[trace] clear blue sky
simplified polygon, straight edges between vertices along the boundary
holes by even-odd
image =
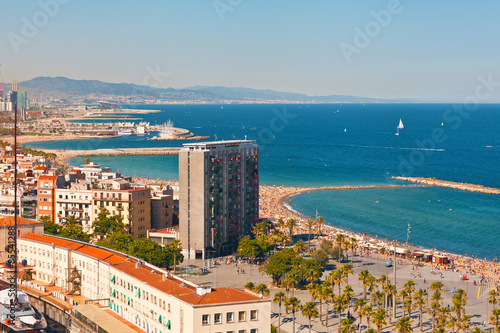
[[[3,0],[0,16],[0,61],[4,82],[17,78],[20,82],[39,76],[63,76],[76,79],[95,79],[110,82],[142,83],[148,76],[148,68],[170,73],[156,84],[160,87],[187,87],[195,85],[217,85],[261,88],[304,93],[312,95],[347,94],[380,98],[411,98],[429,100],[461,102],[467,96],[473,94],[480,75],[500,81],[500,19],[500,1],[401,1],[401,13],[391,14],[390,22],[371,38],[369,45],[358,48],[359,53],[352,54],[349,64],[340,47],[342,42],[354,46],[355,27],[364,30],[373,18],[370,12],[386,10],[390,1],[276,0],[219,0],[137,1],[63,0],[57,13],[44,22],[44,13],[39,1]],[[39,18],[39,29],[32,37],[22,33],[26,21],[33,22]],[[25,38],[16,53],[11,41],[13,34]],[[225,4],[232,7],[223,13],[223,21],[218,14],[215,4]],[[490,102],[500,102],[500,87],[497,87]],[[59,0],[41,0],[41,2],[55,2]]]

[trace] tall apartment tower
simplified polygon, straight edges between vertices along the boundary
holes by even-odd
[[[258,221],[259,215],[259,149],[255,141],[247,140],[234,140],[184,144],[179,154],[179,191],[180,239],[186,258],[205,258],[225,253],[236,248],[238,236],[248,234]]]

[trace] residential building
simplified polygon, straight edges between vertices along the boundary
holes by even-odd
[[[44,228],[44,223],[29,219],[17,216],[17,229],[18,237],[21,237],[29,233],[39,234],[43,234]],[[7,235],[9,230],[8,229],[9,227],[14,225],[14,216],[9,216],[5,217],[0,217],[0,234]],[[5,251],[6,246],[8,243],[8,237],[1,236],[0,239],[0,261],[4,262],[8,259],[8,255]]]
[[[173,191],[170,187],[166,190],[164,190],[159,193],[153,193],[153,196],[151,198],[151,229],[162,229],[173,226],[174,204],[173,195]]]
[[[38,205],[38,220],[43,216],[48,216],[51,221],[55,223],[55,193],[57,178],[59,177],[55,176],[42,175],[38,177],[37,189]]]
[[[92,191],[90,182],[84,181],[80,181],[78,182],[71,182],[66,186],[62,188],[57,188],[55,191],[55,205],[57,213],[56,223],[61,224],[65,223],[68,217],[71,216],[80,221],[82,225],[83,231],[88,233],[92,232],[93,213],[92,204]]]
[[[235,140],[231,141],[222,141],[184,144],[179,154],[179,195],[180,235],[181,243],[187,258],[205,258],[212,255],[219,255],[235,249],[238,236],[248,234],[253,226],[258,222],[259,206],[259,149],[255,141],[247,140]]]
[[[151,189],[144,187],[132,187],[129,182],[122,179],[113,179],[100,182],[92,191],[92,207],[94,220],[96,219],[101,209],[105,209],[109,211],[111,215],[118,215],[123,217],[123,222],[129,233],[134,238],[145,238],[147,235],[146,231],[151,228]]]
[[[40,286],[51,284],[63,288],[62,295],[69,293],[79,294],[107,306],[113,312],[145,332],[168,333],[198,333],[221,332],[269,333],[271,326],[271,299],[246,290],[231,288],[213,288],[196,284],[171,274],[164,270],[124,254],[84,243],[47,235],[28,234],[19,239],[19,260],[26,259],[28,264],[33,267],[35,282]]]

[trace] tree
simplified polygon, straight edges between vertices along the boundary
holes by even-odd
[[[91,159],[87,157],[83,159],[82,164],[87,165],[85,164],[89,164],[93,161],[89,160]]]
[[[320,235],[322,234],[321,229],[322,225],[325,225],[325,221],[323,217],[322,216],[318,216],[315,221],[317,226],[318,226],[318,234]]]
[[[421,333],[423,330],[423,323],[422,319],[423,311],[425,308],[426,301],[425,300],[426,295],[427,297],[427,292],[422,290],[423,289],[420,289],[414,293],[413,298],[417,307],[418,307],[419,311],[419,325]]]
[[[266,285],[262,283],[255,287],[255,292],[256,292],[263,295],[269,295],[270,292],[267,286],[268,285]]]
[[[308,318],[309,322],[309,333],[311,332],[311,318],[313,317],[317,317],[318,315],[318,310],[314,302],[306,302],[302,308],[302,315]]]
[[[332,307],[334,308],[338,315],[338,319],[339,331],[340,332],[342,317],[342,313],[346,307],[346,303],[347,303],[346,299],[344,295],[338,295],[332,297]]]
[[[176,239],[166,245],[166,248],[169,254],[169,259],[167,265],[167,269],[169,269],[172,265],[174,268],[174,272],[175,274],[177,264],[183,262],[184,256],[182,253],[182,248],[180,244],[180,240]]]
[[[329,258],[327,253],[322,249],[317,249],[315,250],[314,250],[311,256],[321,267],[326,267],[329,261]]]
[[[325,282],[320,285],[319,293],[320,291],[320,301],[323,300],[325,301],[325,306],[326,310],[325,317],[325,325],[328,330],[329,309],[329,304],[332,299],[333,299],[334,295],[333,291],[332,290],[327,282]]]
[[[377,332],[380,333],[381,333],[382,327],[388,323],[386,321],[387,315],[385,311],[386,310],[381,309],[379,310],[377,310],[372,316],[372,321],[375,325],[377,328]]]
[[[363,309],[367,303],[365,299],[359,298],[361,299],[357,299],[354,303],[354,311],[358,314],[359,318],[359,332],[361,332],[362,323],[362,319],[364,315],[364,311]]]
[[[306,222],[306,226],[308,230],[308,252],[311,253],[311,236],[311,232],[315,225],[316,224],[314,220],[307,220]]]
[[[280,332],[281,313],[281,306],[282,304],[285,300],[285,295],[283,292],[279,292],[275,294],[273,300],[274,303],[278,304],[279,308],[278,327],[278,333]]]
[[[350,238],[351,252],[351,266],[353,265],[354,251],[354,250],[357,246],[357,242],[358,242],[356,238],[352,237]]]
[[[264,267],[264,272],[272,278],[274,283],[278,285],[284,275],[292,269],[293,260],[296,256],[292,249],[285,249],[275,253],[271,256],[268,264]]]
[[[300,255],[306,251],[307,249],[303,241],[301,240],[294,244],[293,248],[294,252]]]
[[[412,321],[410,317],[401,317],[403,318],[399,318],[395,325],[395,331],[396,329],[398,333],[409,333],[413,332],[412,325]]]
[[[292,332],[295,332],[295,313],[299,308],[300,310],[300,300],[295,297],[292,297],[285,300],[285,303],[288,309],[292,311],[293,327],[292,325],[293,329]]]
[[[251,282],[246,283],[244,287],[245,288],[253,291],[255,287],[255,284],[254,283],[250,281]]]
[[[492,314],[489,319],[494,324],[497,331],[499,331],[500,323],[500,309],[495,308],[492,310]]]
[[[245,236],[240,240],[237,250],[239,254],[245,257],[261,257],[270,250],[271,245],[267,242],[262,240],[254,239],[250,239],[249,236]]]
[[[68,238],[85,242],[89,242],[90,241],[90,237],[87,233],[83,232],[82,226],[78,225],[74,225],[72,226],[68,226],[63,228],[59,234],[62,237]]]
[[[492,304],[492,308],[495,309],[495,305],[499,302],[498,301],[500,295],[498,291],[494,289],[492,289],[488,294],[488,296],[491,296],[488,298],[488,302]]]
[[[351,318],[345,318],[341,323],[341,325],[340,332],[345,333],[355,333],[354,322]]]
[[[78,219],[73,216],[74,215],[69,215],[63,220],[62,224],[65,226],[69,226],[80,225],[82,224],[79,218]]]
[[[358,282],[359,280],[362,284],[363,288],[363,299],[366,300],[366,295],[367,295],[366,291],[367,287],[367,282],[370,276],[371,276],[368,270],[364,269],[366,270],[362,270],[358,275]]]
[[[39,219],[41,223],[43,218],[48,218],[48,221],[44,221],[44,232],[45,234],[54,235],[59,235],[61,228],[62,227],[57,224],[52,222],[48,216],[43,216]]]
[[[367,323],[369,331],[370,330],[371,324],[371,320],[373,313],[373,309],[371,305],[365,305],[363,308],[363,314],[367,319]]]
[[[122,252],[128,253],[130,244],[133,242],[132,236],[120,230],[102,239],[95,244],[105,247],[116,250]]]
[[[293,232],[294,228],[296,228],[298,224],[296,220],[292,218],[291,218],[286,221],[286,227],[288,227],[289,231],[289,235],[291,239],[293,236]]]
[[[254,228],[253,226],[252,232],[256,238],[261,240],[265,240],[269,227],[269,225],[267,221],[262,221],[264,222],[257,223]]]
[[[339,233],[338,235],[337,233],[335,240],[338,245],[339,249],[340,249],[338,259],[339,266],[341,262],[341,257],[340,253],[342,252],[342,246],[344,239],[345,236],[343,234]]]
[[[342,272],[343,279],[346,283],[347,285],[348,283],[348,278],[350,274],[353,274],[352,266],[349,264],[345,264],[340,268],[341,274]]]
[[[113,234],[115,232],[124,230],[123,217],[117,215],[111,216],[107,216],[110,214],[108,210],[104,208],[102,208],[98,215],[97,219],[93,222],[92,226],[93,230],[93,236],[99,239],[105,238],[109,235]]]

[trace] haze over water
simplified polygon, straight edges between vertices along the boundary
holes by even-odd
[[[144,121],[163,123],[171,119],[176,126],[188,129],[196,135],[208,135],[211,139],[243,139],[259,139],[261,183],[269,185],[307,186],[400,184],[389,177],[401,175],[426,177],[500,187],[500,176],[497,169],[500,164],[500,105],[481,105],[465,119],[449,112],[453,105],[441,104],[333,104],[329,105],[189,105],[167,105],[133,106],[137,108],[162,109],[163,113],[143,115]],[[348,191],[322,191],[296,196],[291,200],[297,211],[313,216],[317,213],[342,228],[405,241],[407,225],[411,223],[410,243],[452,252],[490,258],[500,255],[497,245],[500,234],[498,219],[500,215],[500,196],[496,196],[441,188],[410,188]],[[118,157],[95,157],[91,160],[129,175],[166,179],[178,179],[178,156],[122,156]],[[172,146],[183,144],[178,141],[147,141],[145,137],[132,136],[119,138],[30,143],[29,147],[38,148],[83,149]],[[405,125],[398,136],[394,135],[400,117]],[[438,144],[433,138],[433,130],[443,132]],[[83,158],[74,158],[72,164],[78,165]]]

